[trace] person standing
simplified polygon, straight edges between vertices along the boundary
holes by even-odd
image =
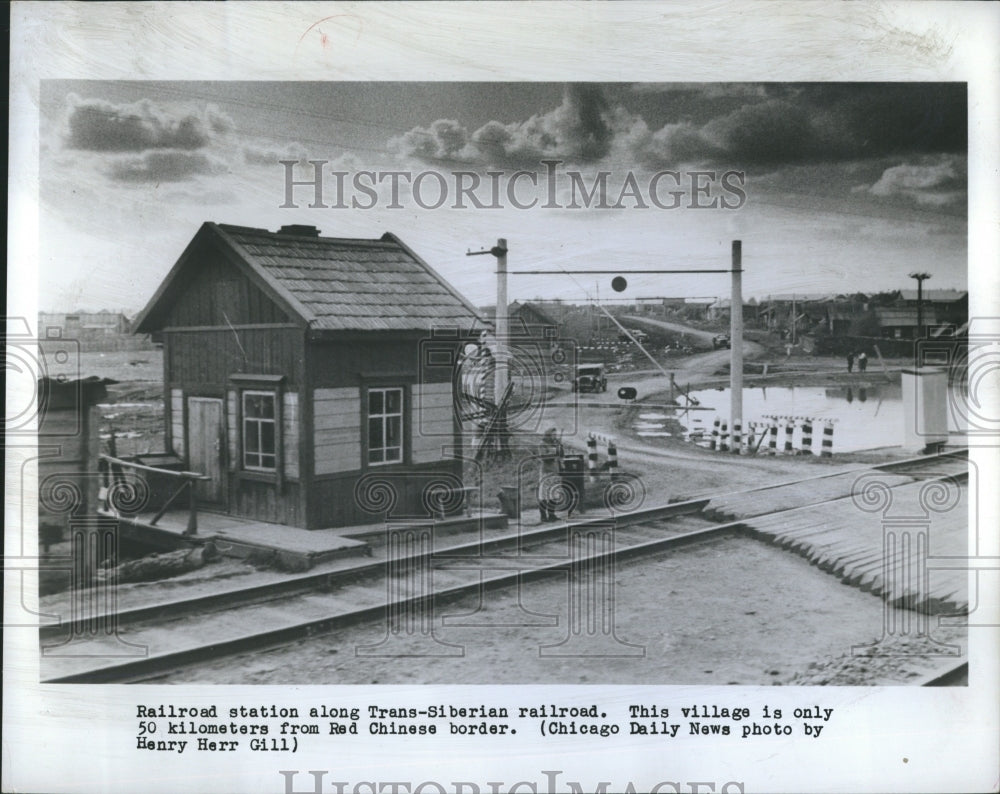
[[[555,510],[555,501],[550,498],[554,489],[560,487],[559,468],[558,462],[562,451],[557,433],[557,429],[553,427],[546,430],[538,447],[539,471],[537,491],[538,505],[542,522],[550,522],[558,520]]]
[[[865,373],[867,364],[867,356],[865,352],[861,352],[858,357],[858,364],[859,372]]]
[[[853,370],[855,356],[853,351],[847,353],[847,370],[850,374]]]

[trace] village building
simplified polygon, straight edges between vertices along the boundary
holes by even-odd
[[[899,297],[895,304],[895,308],[909,310],[900,322],[885,323],[882,327],[885,335],[907,338],[958,334],[965,331],[968,324],[968,291],[945,289],[924,289],[921,296],[917,289],[905,289],[899,291]],[[920,320],[923,327],[917,328],[917,309],[920,302]]]
[[[39,336],[44,351],[48,342],[55,340],[71,340],[78,344],[81,351],[106,351],[152,349],[154,345],[148,336],[136,336],[131,333],[131,322],[124,313],[107,310],[94,312],[39,312],[38,319]]]
[[[508,305],[508,332],[512,337],[524,336],[534,338],[547,338],[557,334],[562,324],[561,313],[561,307],[548,307],[537,301],[514,301]],[[480,315],[491,325],[495,323],[496,307],[491,305],[480,308]]]
[[[83,379],[63,380],[45,377],[38,380],[37,391],[39,408],[37,432],[41,454],[38,459],[39,498],[38,513],[41,546],[47,551],[49,545],[63,540],[72,520],[86,518],[96,510],[98,499],[98,480],[96,476],[100,451],[100,418],[97,405],[107,398],[107,387],[112,381],[91,376]]]
[[[434,480],[460,484],[462,462],[447,450],[461,447],[461,428],[454,409],[452,365],[461,336],[478,322],[476,309],[394,234],[375,239],[327,238],[311,226],[283,226],[279,232],[205,222],[135,322],[136,333],[157,333],[163,338],[166,447],[189,469],[207,476],[197,484],[198,505],[249,519],[310,529],[371,523],[392,515],[427,515],[425,487]],[[395,492],[392,505],[376,505],[360,490],[374,473]]]

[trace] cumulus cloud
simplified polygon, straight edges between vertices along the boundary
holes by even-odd
[[[232,120],[212,104],[198,111],[170,112],[147,99],[131,104],[116,104],[98,99],[82,99],[75,95],[70,95],[64,143],[67,148],[96,152],[138,152],[156,149],[177,149],[190,151],[206,148],[217,138],[230,132],[233,127]]]
[[[491,120],[473,132],[454,119],[442,119],[410,131],[389,143],[398,154],[426,161],[447,161],[480,165],[531,167],[550,157],[578,164],[595,163],[607,158],[657,169],[693,165],[751,168],[826,162],[841,163],[910,153],[963,152],[966,147],[966,98],[964,88],[956,84],[822,84],[643,84],[626,88],[593,84],[568,86],[560,106],[522,121]]]
[[[283,146],[255,143],[244,145],[242,150],[244,162],[249,165],[273,166],[281,160],[308,160],[308,152],[301,144],[293,143]]]
[[[191,152],[176,150],[158,151],[154,150],[145,152],[137,156],[121,158],[111,162],[107,171],[108,176],[116,181],[140,183],[179,182],[203,175],[219,174],[228,171],[226,164],[201,152]]]
[[[923,206],[942,207],[962,203],[965,198],[966,175],[967,166],[964,160],[956,157],[946,157],[934,162],[906,163],[886,168],[877,182],[869,187],[862,186],[867,193],[882,198],[905,198]]]
[[[493,120],[472,132],[455,120],[437,120],[427,127],[418,127],[390,141],[390,147],[404,157],[412,156],[422,160],[451,160],[471,164],[519,166],[537,164],[540,159],[555,158],[577,163],[595,162],[606,156],[610,150],[615,134],[612,124],[613,113],[600,87],[591,85],[571,85],[566,88],[561,104],[549,112],[534,115],[524,121],[505,123]]]

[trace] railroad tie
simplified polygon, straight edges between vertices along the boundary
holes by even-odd
[[[824,424],[822,444],[821,453],[821,457],[832,457],[832,452],[833,436],[834,426],[832,422],[828,422]]]

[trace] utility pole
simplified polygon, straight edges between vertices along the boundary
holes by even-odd
[[[741,240],[733,240],[732,245],[731,320],[730,344],[731,356],[731,408],[730,427],[742,426],[743,351],[742,283],[742,265]]]
[[[499,238],[496,245],[491,251],[497,260],[497,288],[496,329],[497,352],[495,386],[495,394],[498,404],[505,393],[509,379],[507,342],[509,333],[508,322],[507,265],[507,241],[503,238]]]
[[[795,294],[793,292],[792,299],[791,322],[791,342],[794,347],[796,340],[797,311]]]
[[[917,280],[918,286],[917,309],[917,327],[916,336],[918,339],[922,337],[923,333],[922,291],[922,285],[924,280],[931,278],[931,274],[920,272],[915,273],[910,273],[909,277]]]
[[[495,436],[497,454],[501,457],[507,457],[508,451],[506,413],[510,395],[508,338],[509,332],[508,321],[507,272],[507,240],[499,237],[496,245],[490,249],[474,252],[468,251],[466,256],[490,254],[497,259],[497,299],[494,328],[496,347],[494,366],[494,400],[495,412],[491,420],[488,433]]]

